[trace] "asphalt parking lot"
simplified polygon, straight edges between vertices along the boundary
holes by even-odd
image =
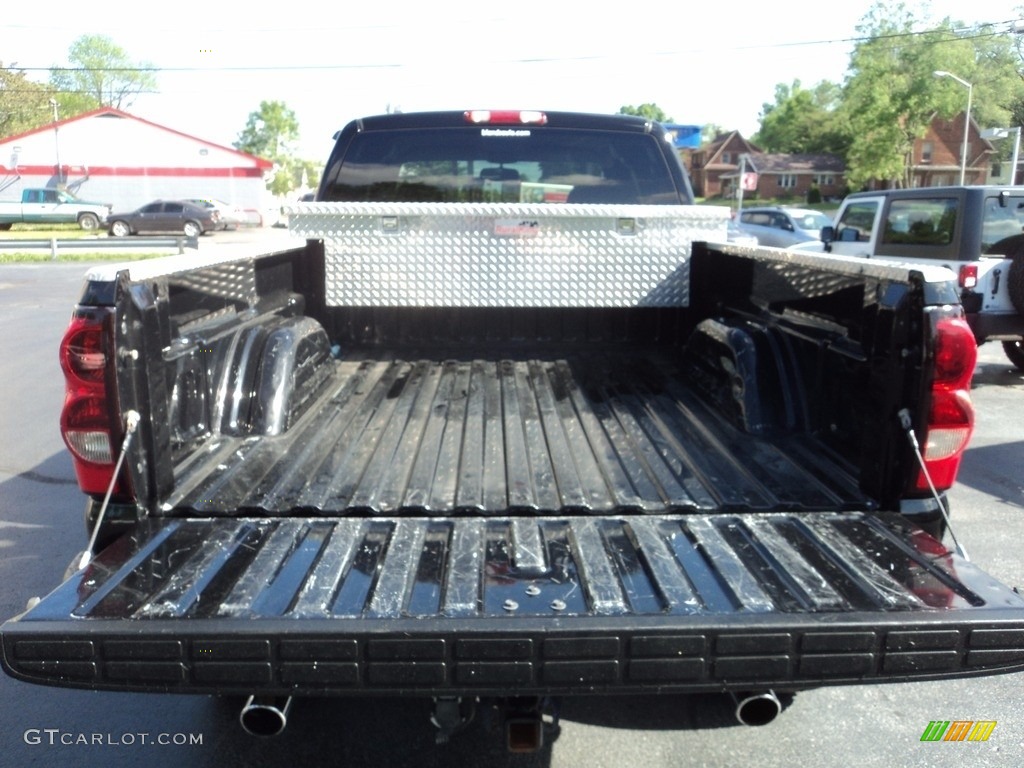
[[[863,766],[1019,766],[1024,764],[1023,674],[943,682],[823,689],[801,693],[778,719],[763,728],[737,726],[728,702],[718,697],[651,696],[634,698],[568,699],[562,702],[560,730],[537,755],[509,757],[483,717],[447,745],[436,745],[428,701],[417,700],[304,700],[296,703],[286,733],[271,740],[247,736],[237,724],[238,702],[202,696],[168,696],[77,691],[31,686],[0,675],[0,766],[107,766],[147,764],[150,768],[261,765],[493,766],[504,765],[571,766],[826,766],[847,763]],[[0,266],[0,377],[4,394],[0,425],[0,620],[22,611],[27,599],[57,586],[70,559],[83,548],[82,501],[56,425],[64,388],[55,352],[87,265],[48,264]],[[1010,368],[997,344],[984,345],[974,379],[978,426],[951,500],[959,536],[975,563],[1004,582],[1024,587],[1024,473],[1024,375]],[[919,740],[930,720],[993,720],[998,724],[987,742],[931,743]],[[287,243],[286,235],[245,232],[216,234],[207,247],[263,248]]]

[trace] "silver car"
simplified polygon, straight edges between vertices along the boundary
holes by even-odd
[[[785,248],[805,242],[819,240],[821,227],[833,224],[831,219],[819,211],[807,209],[784,207],[761,207],[744,209],[740,215],[739,228],[743,231],[756,237],[760,245]]]

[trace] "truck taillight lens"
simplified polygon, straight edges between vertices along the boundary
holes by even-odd
[[[945,317],[935,324],[934,374],[926,437],[922,444],[925,464],[937,490],[946,490],[954,484],[962,456],[973,431],[974,412],[969,393],[970,384],[977,358],[977,346],[971,329],[963,319],[958,317]],[[920,473],[915,486],[920,490],[928,490],[928,485],[924,474]]]
[[[968,289],[974,289],[978,283],[978,270],[977,265],[961,265],[959,272],[959,284],[961,288]]]
[[[65,399],[60,421],[61,433],[71,453],[79,486],[86,493],[98,495],[105,494],[112,478],[116,456],[116,440],[120,439],[122,430],[113,384],[114,313],[110,308],[89,308],[77,309],[60,344],[59,358],[65,378]],[[115,494],[123,494],[125,484],[120,480],[115,487]]]
[[[940,319],[936,325],[935,350],[935,374],[934,387],[945,390],[969,390],[971,381],[977,360],[977,346],[972,330],[964,319],[958,317]]]

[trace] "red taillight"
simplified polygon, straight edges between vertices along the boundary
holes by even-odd
[[[938,321],[936,325],[935,352],[935,374],[934,387],[949,390],[969,390],[977,359],[977,345],[971,328],[963,318],[946,318]]]
[[[472,110],[464,113],[466,121],[474,124],[505,125],[543,125],[547,123],[547,115],[539,111],[495,110]]]
[[[102,382],[104,378],[107,358],[102,330],[102,325],[91,324],[75,317],[65,335],[60,348],[60,361],[66,377],[87,384]]]
[[[974,289],[978,283],[978,269],[976,265],[961,265],[959,272],[959,284],[961,288],[968,289]]]
[[[88,494],[105,494],[113,475],[116,450],[114,442],[121,432],[116,402],[111,400],[108,384],[112,378],[110,368],[113,362],[113,311],[108,309],[84,308],[76,311],[60,345],[60,363],[65,376],[66,392],[60,423],[62,436],[72,455],[73,463],[80,488]],[[121,493],[123,484],[120,480],[115,487],[115,493]]]
[[[926,436],[923,446],[924,461],[936,490],[946,490],[954,483],[963,453],[972,434],[974,422],[974,412],[969,393],[970,384],[977,358],[977,347],[972,331],[963,318],[943,318],[936,323],[935,334],[934,375]],[[915,485],[920,490],[928,490],[928,483],[922,471]]]

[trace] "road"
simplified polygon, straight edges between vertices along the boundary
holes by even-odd
[[[957,681],[825,689],[801,693],[776,721],[759,729],[737,726],[727,703],[718,697],[577,698],[563,701],[560,733],[536,755],[509,757],[482,718],[447,745],[436,746],[427,702],[416,700],[299,700],[284,735],[271,740],[248,737],[237,724],[238,703],[202,696],[166,696],[77,691],[31,686],[0,675],[0,766],[111,766],[147,764],[148,768],[263,765],[428,766],[685,766],[821,766],[850,763],[862,766],[1019,766],[1024,764],[1024,714],[1020,703],[1024,674]],[[86,265],[0,265],[0,375],[5,395],[0,422],[0,620],[21,612],[27,599],[59,584],[66,565],[83,546],[82,503],[57,426],[63,386],[56,351]],[[974,381],[979,424],[952,500],[958,535],[974,561],[1006,583],[1024,586],[1024,563],[1019,545],[1024,539],[1024,376],[1007,365],[997,344],[983,346]],[[997,720],[991,739],[982,743],[922,743],[919,738],[930,720]]]

